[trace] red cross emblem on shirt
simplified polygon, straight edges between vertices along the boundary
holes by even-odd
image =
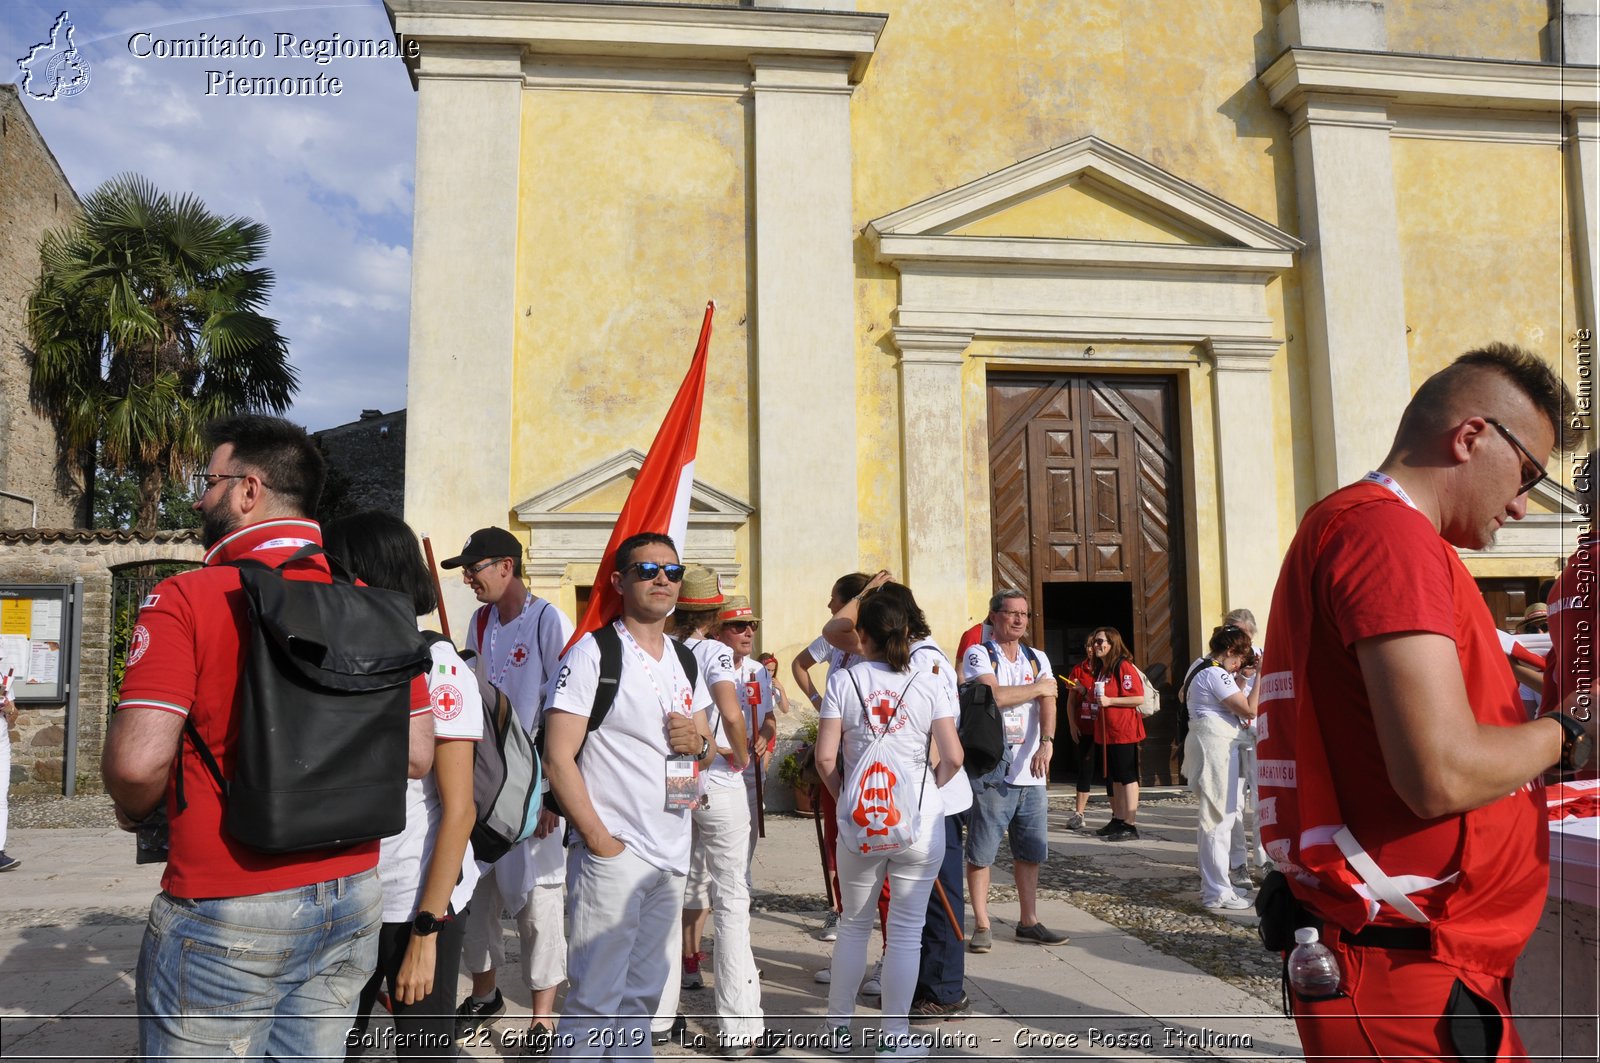
[[[878,701],[871,706],[871,714],[876,717],[882,727],[886,728],[894,714],[894,707],[887,695],[881,695]]]
[[[455,698],[447,691],[442,693],[438,699],[438,704],[444,715],[453,716],[453,710],[457,703]]]
[[[529,655],[525,646],[518,644],[511,653],[510,657],[513,664],[517,666],[521,666],[525,662]]]

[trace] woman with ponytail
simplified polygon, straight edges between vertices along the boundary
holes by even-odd
[[[1094,739],[1101,749],[1105,777],[1112,787],[1112,820],[1095,833],[1114,842],[1139,839],[1136,821],[1139,792],[1138,750],[1146,735],[1143,718],[1138,709],[1143,700],[1144,686],[1139,671],[1135,668],[1120,634],[1114,627],[1099,627],[1091,634],[1088,642],[1090,671],[1094,682],[1086,695],[1095,702]]]
[[[922,929],[928,901],[944,852],[943,802],[937,790],[961,768],[963,753],[956,731],[955,708],[937,677],[911,664],[911,618],[900,596],[874,593],[861,604],[853,630],[862,657],[831,675],[820,714],[815,760],[825,786],[837,798],[839,836],[837,859],[843,909],[832,959],[825,1046],[841,1054],[854,1051],[849,1025],[867,964],[867,947],[878,897],[886,877],[892,884],[882,976],[882,1024],[878,1055],[920,1060],[928,1049],[912,1039],[907,1018],[918,973]],[[929,767],[930,736],[938,751],[938,766]]]

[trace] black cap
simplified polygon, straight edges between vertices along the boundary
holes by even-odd
[[[523,549],[522,543],[508,531],[497,527],[489,527],[476,530],[465,543],[460,554],[440,562],[443,569],[454,569],[490,558],[506,557],[515,559],[521,556]]]

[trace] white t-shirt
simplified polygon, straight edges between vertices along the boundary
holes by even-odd
[[[1206,716],[1218,717],[1235,726],[1239,726],[1240,720],[1234,713],[1223,706],[1223,701],[1233,694],[1242,692],[1236,677],[1222,668],[1202,665],[1206,658],[1197,658],[1185,675],[1198,666],[1202,667],[1190,683],[1186,697],[1189,716],[1191,720]]]
[[[572,622],[550,602],[529,594],[521,612],[507,624],[501,625],[498,609],[489,604],[474,613],[468,630],[467,647],[478,655],[476,667],[488,669],[483,674],[510,699],[524,728],[531,732],[536,729],[549,682],[559,669],[560,654],[574,629]],[[487,618],[481,643],[478,634],[480,621],[486,609]]]
[[[432,855],[443,809],[433,772],[423,778],[408,780],[406,826],[400,834],[381,840],[378,870],[383,891],[382,921],[386,923],[409,922],[416,916],[421,888]],[[434,715],[436,740],[480,741],[483,736],[483,705],[473,673],[448,642],[440,641],[431,646],[432,663],[427,677]],[[459,879],[449,898],[454,911],[467,907],[480,874],[469,842],[464,853]]]
[[[697,676],[692,689],[674,647],[667,639],[658,660],[633,641],[620,620],[613,623],[622,639],[622,669],[615,700],[603,723],[588,735],[579,758],[579,769],[596,812],[608,831],[638,856],[659,869],[687,875],[690,860],[691,822],[688,810],[666,810],[666,758],[672,754],[666,738],[667,713],[690,714],[708,709],[712,703],[703,676]],[[599,675],[599,650],[592,635],[585,635],[569,652],[552,692],[549,707],[588,719]]]
[[[735,666],[732,650],[720,640],[693,637],[683,640],[682,644],[693,652],[700,666],[708,690],[718,682],[729,682],[737,685],[740,681],[739,671]]]
[[[832,645],[821,634],[806,648],[814,663],[828,662],[828,671],[825,683],[842,667],[861,660],[860,656],[848,654]]]
[[[933,638],[926,638],[913,643],[910,652],[911,668],[929,674],[943,691],[949,705],[951,718],[959,720],[959,685],[955,668]],[[946,815],[954,815],[971,807],[973,797],[969,779],[965,771],[959,770],[939,789]]]
[[[911,667],[905,672],[894,672],[887,664],[859,659],[855,663],[832,674],[818,718],[841,720],[840,776],[847,779],[856,763],[875,736],[887,732],[883,742],[901,764],[922,780],[921,805],[924,814],[944,815],[933,773],[928,767],[928,751],[933,720],[954,717],[954,712],[940,685],[927,673]],[[842,824],[849,819],[850,811],[842,799],[837,810]]]
[[[1040,735],[1038,699],[1033,699],[1001,712],[1012,760],[1005,781],[1011,785],[1045,785],[1046,779],[1032,771],[1031,762],[1040,745]],[[1002,648],[998,654],[998,670],[992,666],[986,643],[980,643],[968,649],[962,661],[963,681],[993,674],[999,687],[1031,685],[1042,675],[1052,675],[1049,659],[1043,651],[1033,647],[1029,648],[1038,662],[1037,671],[1019,643],[1014,661],[1008,658]]]
[[[761,723],[772,711],[770,678],[758,659],[748,656],[734,665],[736,679],[735,692],[742,712],[747,736],[752,740]],[[754,757],[742,771],[734,769],[724,756],[718,755],[702,775],[702,788],[707,789],[745,785],[754,786]],[[707,721],[712,731],[714,743],[726,749],[730,745],[722,726],[721,715],[714,705],[707,711]]]

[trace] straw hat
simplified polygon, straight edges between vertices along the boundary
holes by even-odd
[[[719,576],[711,569],[703,565],[689,564],[686,568],[677,604],[678,610],[688,612],[712,611],[722,605],[726,600],[720,589]]]
[[[1528,608],[1518,625],[1519,632],[1527,633],[1536,625],[1548,625],[1549,621],[1547,604],[1536,602]]]
[[[760,618],[755,613],[747,597],[742,595],[728,596],[724,603],[719,609],[717,615],[718,624],[736,621],[748,621],[759,622]]]

